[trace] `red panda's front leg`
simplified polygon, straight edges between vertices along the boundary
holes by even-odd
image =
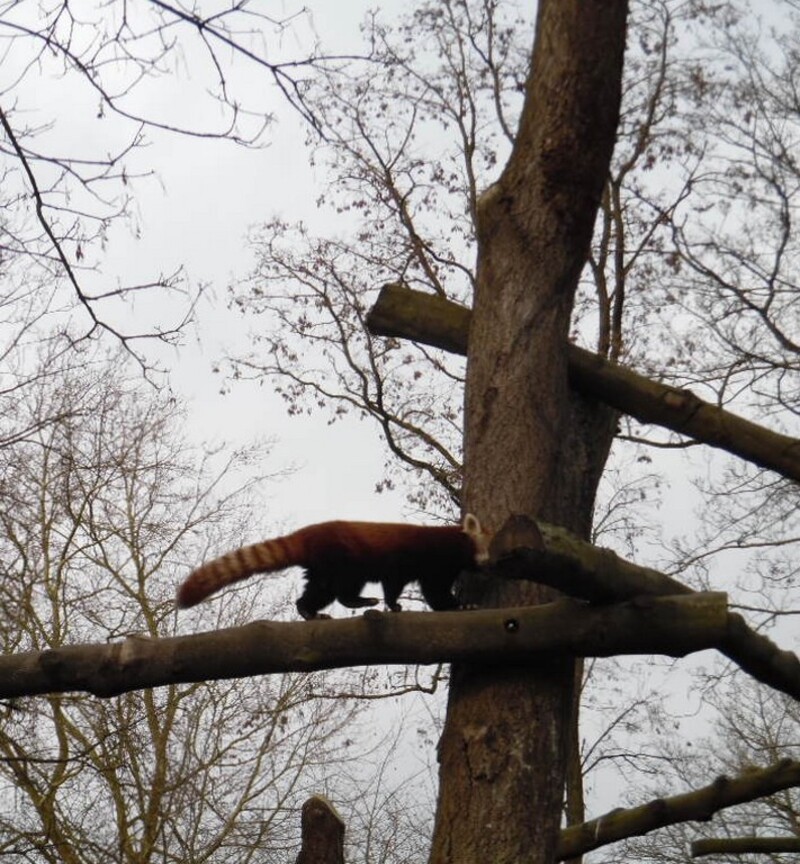
[[[384,602],[386,607],[393,612],[398,612],[402,611],[402,607],[398,600],[400,594],[405,586],[405,582],[401,580],[388,580],[382,580],[382,584],[384,595]]]

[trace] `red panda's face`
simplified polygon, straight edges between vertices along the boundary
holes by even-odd
[[[474,514],[468,513],[463,518],[462,529],[473,541],[475,548],[475,563],[481,565],[488,563],[490,558],[489,553],[489,547],[492,539],[491,534],[483,529],[479,520]]]

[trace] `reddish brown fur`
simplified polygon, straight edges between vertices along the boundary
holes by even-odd
[[[360,593],[367,581],[382,581],[387,606],[392,609],[400,609],[397,598],[408,581],[419,580],[426,601],[434,608],[453,608],[457,605],[451,593],[453,582],[462,570],[473,568],[486,559],[488,541],[475,517],[467,516],[463,526],[419,526],[403,524],[337,521],[310,525],[288,535],[241,548],[209,562],[192,572],[178,590],[177,603],[182,608],[193,606],[223,587],[261,572],[272,572],[296,565],[306,567],[308,584],[297,605],[302,617],[315,617],[319,611],[335,599],[352,608],[377,604],[377,599],[362,597]]]

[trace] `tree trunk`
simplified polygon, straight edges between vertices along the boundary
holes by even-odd
[[[340,816],[330,801],[319,795],[312,795],[304,804],[302,810],[302,845],[295,864],[344,864],[344,840],[345,826]]]
[[[570,396],[567,384],[566,346],[575,287],[584,262],[613,147],[618,116],[627,4],[622,0],[540,0],[535,45],[517,141],[501,177],[479,200],[477,286],[469,339],[465,420],[465,508],[497,528],[512,514],[523,514],[556,522],[587,538],[596,488],[613,434],[615,416],[607,408]],[[573,690],[573,661],[556,656],[540,667],[456,664],[453,669],[447,717],[440,745],[440,788],[431,862],[552,862],[560,823]],[[540,603],[552,597],[550,589],[474,577],[464,586],[465,600],[487,606]]]

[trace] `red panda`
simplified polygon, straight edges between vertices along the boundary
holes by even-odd
[[[360,596],[366,582],[382,582],[385,605],[392,611],[400,611],[399,596],[408,582],[418,581],[425,600],[432,609],[440,611],[459,608],[451,590],[458,575],[488,561],[489,538],[474,515],[468,513],[460,526],[419,526],[404,524],[336,521],[310,525],[286,536],[246,546],[206,563],[191,573],[177,591],[178,608],[190,608],[223,587],[258,573],[274,572],[295,565],[305,567],[307,584],[296,604],[299,614],[305,619],[320,617],[318,613],[335,600],[350,608],[373,606],[380,602],[377,598]]]

